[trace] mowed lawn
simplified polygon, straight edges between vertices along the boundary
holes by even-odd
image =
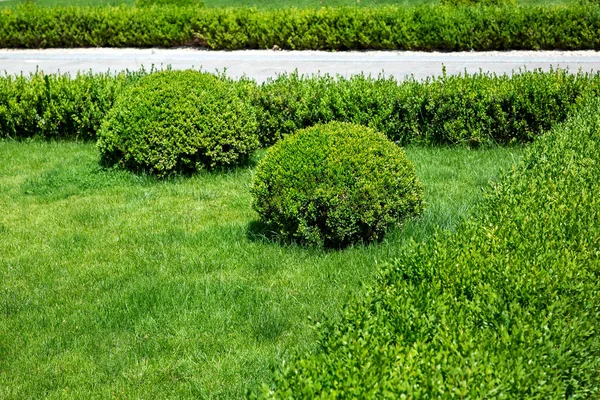
[[[227,172],[204,173],[162,181],[125,172],[101,169],[97,163],[97,151],[92,143],[0,142],[0,351],[0,399],[40,398],[239,398],[271,378],[271,368],[299,352],[314,349],[314,323],[335,318],[351,295],[360,295],[361,286],[372,282],[379,264],[396,257],[407,240],[428,240],[435,228],[453,229],[482,198],[482,188],[520,158],[520,148],[467,149],[463,148],[407,148],[426,190],[427,211],[424,217],[389,235],[382,243],[331,251],[276,244],[264,239],[256,226],[249,190],[253,167]]]

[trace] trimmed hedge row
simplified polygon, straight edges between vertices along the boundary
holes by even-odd
[[[79,74],[73,78],[68,75],[45,75],[41,72],[27,76],[8,76],[0,77],[0,138],[22,139],[36,137],[48,139],[70,139],[93,140],[106,114],[112,106],[116,96],[129,84],[147,73],[143,71],[115,75],[105,74]]]
[[[295,74],[283,75],[263,85],[255,101],[260,110],[262,140],[265,145],[272,144],[285,135],[314,124],[336,120],[366,125],[386,134],[390,139],[403,144],[414,142],[445,144],[461,142],[471,144],[491,142],[526,142],[565,118],[573,107],[589,94],[596,95],[600,92],[600,74],[570,74],[563,70],[554,70],[549,72],[531,71],[511,76],[504,75],[478,74],[463,76],[443,76],[422,82],[412,79],[399,83],[391,79],[356,76],[348,79],[325,76],[305,78]]]
[[[575,117],[558,126],[532,146],[518,167],[509,173],[491,190],[475,217],[452,234],[441,234],[427,243],[411,245],[399,259],[383,268],[377,283],[361,298],[347,306],[341,322],[320,329],[320,351],[290,363],[277,374],[275,389],[263,388],[262,397],[269,398],[539,398],[547,399],[596,398],[600,395],[600,232],[600,101],[596,99]]]
[[[0,10],[0,47],[15,48],[89,47],[167,47],[187,45],[206,47],[213,49],[263,49],[277,46],[283,49],[343,50],[354,49],[440,50],[447,51],[472,50],[541,49],[600,49],[600,5],[588,1],[560,6],[486,6],[460,7],[433,5],[402,7],[295,9],[265,10],[249,9],[210,9],[198,7],[155,6],[151,7],[59,7],[45,8],[28,5]]]
[[[201,0],[135,0],[135,7],[141,7],[164,6],[192,7],[203,7],[205,3]]]
[[[369,126],[402,144],[414,142],[441,144],[456,143],[527,142],[566,117],[584,97],[600,94],[600,74],[570,74],[562,69],[549,72],[529,71],[511,77],[482,74],[463,76],[445,76],[424,81],[409,80],[399,83],[392,79],[357,76],[348,79],[325,76],[304,78],[296,74],[284,75],[260,85],[248,80],[235,81],[219,76],[227,84],[236,85],[236,90],[257,108],[260,139],[263,145],[271,145],[287,134],[316,124],[333,121],[350,122]],[[70,80],[68,76],[35,74],[29,77],[0,77],[0,136],[16,139],[35,137],[50,139],[94,139],[104,117],[112,106],[116,95],[147,72],[139,71],[112,76],[107,74],[81,74]]]

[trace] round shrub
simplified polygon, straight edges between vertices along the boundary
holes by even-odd
[[[328,247],[341,247],[360,242],[368,242],[381,239],[388,230],[408,218],[420,215],[424,211],[423,188],[416,175],[415,168],[402,149],[387,139],[384,135],[369,128],[349,123],[334,122],[301,130],[274,145],[258,164],[251,188],[254,208],[269,231],[283,240]]]
[[[142,170],[162,176],[175,172],[191,172],[205,168],[236,166],[245,162],[258,145],[256,110],[239,96],[240,90],[233,83],[222,80],[212,74],[190,71],[164,71],[143,77],[123,92],[107,115],[98,134],[98,145],[101,155],[101,161],[106,165],[117,165],[136,170]]]

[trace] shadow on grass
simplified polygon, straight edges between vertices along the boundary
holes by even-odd
[[[99,154],[98,163],[102,168],[109,170],[114,169],[125,170],[138,175],[149,175],[154,177],[158,180],[168,180],[174,177],[191,177],[199,173],[228,173],[235,172],[241,169],[254,169],[260,160],[263,158],[266,151],[262,149],[257,149],[249,154],[241,155],[236,163],[229,165],[221,165],[211,166],[211,158],[198,154],[191,156],[189,160],[178,159],[177,163],[170,170],[166,171],[155,170],[152,166],[140,164],[133,160],[127,161],[125,155],[120,152],[115,152],[108,154]]]
[[[265,223],[259,220],[253,220],[248,223],[247,231],[246,235],[249,240],[253,242],[257,242],[273,244],[280,245],[295,245],[289,242],[285,242],[277,233],[271,230],[269,226]]]
[[[248,223],[246,232],[246,236],[249,241],[263,244],[271,246],[276,246],[288,250],[300,250],[312,254],[339,250],[341,249],[333,249],[322,246],[310,245],[305,244],[281,235],[277,232],[272,230],[269,225],[259,220],[253,220]]]
[[[300,248],[308,251],[331,252],[336,252],[348,250],[354,248],[368,247],[374,245],[378,245],[383,242],[383,239],[368,242],[346,243],[337,243],[333,244],[329,243],[325,243],[321,245],[313,245],[307,244],[282,236],[271,229],[269,225],[259,220],[255,220],[248,223],[246,236],[250,241],[279,246],[286,248]]]

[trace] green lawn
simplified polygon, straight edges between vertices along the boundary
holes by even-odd
[[[475,151],[462,148],[407,148],[426,189],[427,212],[423,218],[392,234],[385,242],[333,252],[270,243],[252,229],[256,216],[250,207],[249,184],[253,169],[246,168],[227,173],[206,173],[164,181],[120,171],[101,170],[97,164],[97,153],[93,144],[0,141],[0,269],[0,398],[176,398],[185,397],[238,398],[256,386],[271,379],[270,368],[298,351],[309,350],[314,342],[311,320],[334,319],[350,293],[359,293],[361,285],[371,283],[377,264],[396,257],[406,239],[426,240],[435,227],[451,228],[469,214],[488,182],[518,159],[522,151],[517,148],[499,148]]]

